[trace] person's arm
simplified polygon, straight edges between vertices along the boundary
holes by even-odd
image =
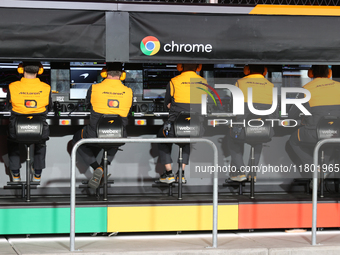
[[[288,113],[288,117],[289,119],[293,119],[297,120],[301,118],[301,113],[302,113],[300,109],[295,105],[291,105],[289,110]],[[310,106],[308,102],[302,104],[310,113]],[[301,93],[299,94],[298,94],[296,98],[303,98],[305,94]]]
[[[170,81],[167,85],[166,90],[164,101],[164,105],[166,109],[170,109],[171,104],[172,100],[172,97],[170,91],[171,91],[170,87],[170,83],[171,83]]]
[[[85,100],[85,106],[87,109],[91,109],[91,102],[92,88],[92,84],[88,90],[87,89],[87,94]]]
[[[11,111],[12,107],[11,100],[10,90],[9,87],[7,91],[6,102],[6,111]]]
[[[52,111],[53,109],[52,94],[52,90],[50,90],[49,97],[49,102],[47,107],[47,111]]]

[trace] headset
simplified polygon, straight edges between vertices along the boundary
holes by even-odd
[[[20,74],[24,74],[24,67],[23,63],[21,63],[18,65],[17,72]],[[37,74],[40,75],[42,74],[44,70],[42,65],[43,64],[39,63],[39,69]],[[29,65],[28,63],[27,67]]]
[[[183,65],[184,64],[177,64],[177,69],[180,73],[181,72],[184,70]],[[196,72],[200,72],[202,69],[202,64],[198,64],[196,70]]]
[[[107,72],[107,68],[105,67],[104,67],[101,72],[100,74],[102,78],[105,78],[103,79],[107,78],[108,74]],[[124,71],[123,70],[119,79],[122,81],[124,81],[126,78],[126,72]]]
[[[308,77],[310,78],[314,78],[314,74],[312,69],[311,67],[308,71]],[[332,76],[332,70],[328,68],[328,74],[327,78],[331,78]]]
[[[243,71],[246,76],[249,75],[250,75],[250,69],[249,65],[245,65]],[[264,67],[264,71],[262,75],[265,76],[266,76],[266,75],[268,71],[267,67]]]

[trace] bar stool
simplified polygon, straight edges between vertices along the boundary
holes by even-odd
[[[9,185],[22,185],[22,195],[24,198],[24,190],[26,185],[26,201],[29,202],[30,200],[30,185],[39,185],[39,183],[31,182],[31,170],[30,145],[35,144],[48,140],[48,138],[43,138],[43,130],[44,120],[43,116],[33,115],[17,115],[15,125],[16,139],[9,139],[11,142],[25,144],[27,152],[26,165],[26,182],[8,182]]]
[[[319,121],[317,125],[316,133],[317,135],[317,142],[324,139],[333,138],[339,138],[340,136],[340,119],[334,116],[323,116]],[[323,164],[325,164],[325,150],[323,149],[321,150],[320,165],[321,166],[320,173],[320,197],[324,198],[324,183]],[[333,145],[332,148],[334,147]]]
[[[124,131],[122,119],[119,115],[102,115],[100,119],[97,124],[97,138],[120,138],[124,137]],[[123,143],[99,143],[95,145],[103,150],[103,170],[104,174],[103,179],[103,200],[105,201],[107,200],[108,178],[107,173],[108,175],[108,160],[107,156],[108,150],[114,147],[119,147],[125,144]]]
[[[273,129],[270,122],[261,120],[262,119],[257,116],[250,116],[248,119],[247,124],[244,130],[245,132],[245,143],[249,144],[251,146],[250,161],[250,168],[252,171],[252,166],[255,166],[255,148],[254,150],[255,145],[266,143],[270,141],[273,134]],[[252,200],[255,196],[255,184],[254,173],[255,172],[251,171],[250,176],[250,197]],[[261,125],[256,125],[251,123],[255,121],[261,122]],[[251,122],[249,121],[252,120]]]
[[[195,113],[185,112],[181,112],[177,117],[175,121],[174,122],[174,129],[175,137],[180,138],[192,138],[199,137],[201,134],[202,129],[201,128],[201,122],[199,119],[199,115]],[[178,199],[181,200],[182,198],[182,166],[183,158],[182,154],[183,146],[186,144],[181,143],[176,145],[180,146],[179,147],[179,156],[178,160],[179,168],[178,166],[179,171],[178,190]]]

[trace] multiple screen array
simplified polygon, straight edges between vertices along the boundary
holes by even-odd
[[[100,83],[103,79],[100,74],[102,69],[105,65],[91,62],[88,63],[72,62],[65,68],[51,68],[49,63],[43,63],[44,67],[44,73],[39,76],[40,80],[50,84],[53,92],[60,94],[68,94],[70,99],[80,100],[85,99],[88,88],[93,84]],[[153,100],[164,99],[166,88],[171,79],[179,74],[175,65],[167,64],[143,64],[132,67],[125,66],[126,78],[124,83],[133,90],[134,95],[139,96],[146,100]],[[22,75],[18,74],[17,69],[18,63],[0,63],[0,98],[5,98],[7,89],[10,83],[21,79]],[[282,66],[282,69],[272,73],[281,84],[280,85],[285,87],[290,86],[298,86],[294,84],[297,80],[289,81],[292,76],[298,76],[303,77],[310,66]],[[243,66],[239,66],[228,64],[215,64],[211,70],[214,78],[239,78],[243,77]]]

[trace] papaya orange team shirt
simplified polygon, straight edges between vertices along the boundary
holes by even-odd
[[[105,80],[98,84],[92,84],[91,104],[95,112],[102,114],[109,114],[118,115],[122,117],[127,117],[132,104],[132,100],[133,94],[131,88],[124,86],[120,80],[105,79]]]
[[[10,97],[10,102],[12,106],[12,111],[22,114],[33,114],[42,113],[46,111],[49,104],[51,88],[47,83],[41,82],[39,78],[32,79],[22,78],[20,79],[22,80],[14,82],[9,85]]]

